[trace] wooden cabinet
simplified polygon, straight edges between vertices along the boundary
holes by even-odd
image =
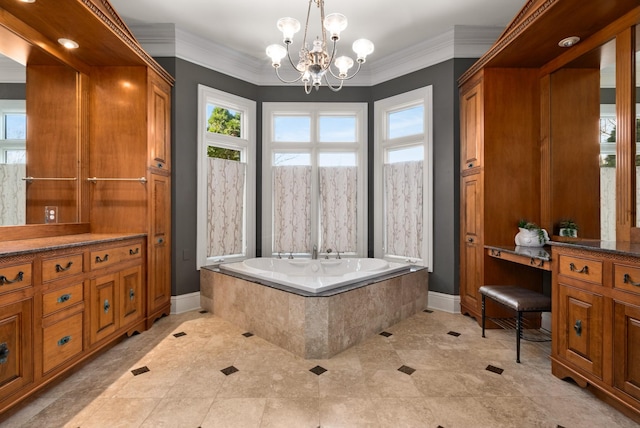
[[[561,378],[572,378],[582,386],[590,385],[619,405],[626,412],[636,419],[640,418],[640,282],[640,257],[622,253],[600,251],[571,246],[560,246],[556,244],[552,248],[552,259],[558,261],[553,265],[552,324],[552,373]]]
[[[148,103],[149,109],[148,118],[149,122],[148,149],[149,167],[156,170],[169,172],[171,170],[170,157],[171,150],[170,143],[171,136],[170,131],[170,113],[171,109],[170,92],[170,85],[157,77],[154,73],[150,73],[149,78],[149,98]]]
[[[9,400],[13,394],[19,393],[22,389],[27,388],[32,384],[34,377],[33,346],[33,297],[0,305],[0,412],[3,403]]]

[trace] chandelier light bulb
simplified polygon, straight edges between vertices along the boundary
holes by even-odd
[[[354,62],[350,57],[344,56],[340,56],[342,57],[338,57],[335,61],[335,65],[339,70],[339,77],[343,77],[347,76],[348,70],[353,66]]]
[[[363,63],[366,61],[366,56],[374,52],[374,44],[370,41],[366,39],[358,39],[353,43],[352,47],[357,56],[357,61]]]
[[[283,34],[283,39],[284,43],[291,43],[293,38],[294,34],[298,32],[301,28],[300,23],[297,19],[289,17],[285,17],[277,20],[277,27]]]
[[[282,59],[287,55],[287,50],[281,45],[277,44],[273,44],[268,46],[266,50],[266,54],[270,57],[273,67],[279,67]]]
[[[331,33],[331,39],[336,41],[339,40],[341,32],[346,29],[348,23],[347,18],[343,15],[339,13],[333,13],[326,16],[324,20],[324,28]]]

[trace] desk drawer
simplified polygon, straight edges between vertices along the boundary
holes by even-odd
[[[82,301],[83,301],[83,282],[77,284],[53,291],[47,293],[43,295],[43,317],[57,311],[71,306]]]
[[[73,275],[83,272],[83,256],[81,252],[80,254],[67,255],[65,256],[42,260],[42,278],[43,282],[46,282]]]
[[[4,293],[31,286],[32,282],[32,263],[27,263],[18,265],[5,267],[0,267],[0,293]]]
[[[43,374],[48,372],[81,352],[83,348],[83,337],[82,333],[83,325],[83,311],[73,315],[43,329]]]
[[[640,294],[640,267],[632,266],[618,263],[614,263],[614,288],[623,290],[637,294]]]
[[[602,271],[602,261],[588,258],[570,256],[561,254],[559,258],[559,273],[563,275],[587,282],[602,285],[603,278]]]

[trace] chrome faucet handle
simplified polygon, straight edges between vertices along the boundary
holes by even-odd
[[[277,255],[278,259],[281,259],[281,253],[282,252],[278,251],[278,257]]]
[[[341,259],[340,252],[337,250],[336,249],[337,257],[335,258],[340,259]]]
[[[290,254],[288,258],[289,259],[294,259],[293,254],[292,256],[292,252],[290,252]]]
[[[330,248],[326,250],[327,256],[326,254],[325,259],[329,259],[329,254],[333,251]]]

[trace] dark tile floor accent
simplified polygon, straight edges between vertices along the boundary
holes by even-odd
[[[202,310],[198,312],[201,314],[205,314],[209,312],[206,310]]]
[[[133,370],[131,370],[131,373],[135,376],[145,373],[150,371],[150,369],[146,366],[144,366]]]
[[[433,311],[428,309],[423,310],[424,313],[433,313]]]
[[[180,333],[176,333],[172,335],[177,338],[177,337],[186,336],[186,333],[184,332],[178,332]]]
[[[243,336],[249,338],[247,337],[252,337],[254,334],[250,332],[246,332],[242,334]]]
[[[391,333],[384,331],[378,334],[382,335],[380,336],[388,337],[392,336],[392,333]]]
[[[228,376],[239,371],[240,370],[233,366],[229,366],[229,367],[222,369],[221,372],[227,376]]]
[[[456,337],[458,337],[462,334],[454,331],[450,331],[446,334]]]
[[[408,375],[409,375],[413,374],[416,370],[408,366],[404,365],[403,365],[397,370],[399,371]]]
[[[315,374],[319,376],[327,371],[328,370],[318,365],[309,370],[310,371]]]
[[[500,375],[503,373],[504,369],[497,367],[496,367],[492,365],[488,365],[486,368],[486,370]]]

